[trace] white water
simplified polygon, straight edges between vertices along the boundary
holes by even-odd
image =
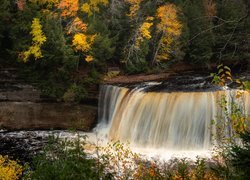
[[[229,103],[230,102],[237,99],[231,99],[235,96],[236,90],[229,90],[210,92],[174,92],[170,93],[164,92],[143,92],[142,89],[136,88],[132,90],[127,88],[105,85],[101,87],[99,102],[99,122],[97,130],[100,134],[105,135],[110,140],[121,140],[123,143],[129,141],[132,147],[139,152],[144,152],[151,155],[164,154],[183,154],[196,155],[201,153],[208,152],[215,142],[211,134],[215,135],[222,132],[217,132],[216,128],[211,125],[212,120],[218,121],[218,117],[224,114],[218,104],[218,102],[224,95]],[[249,115],[250,111],[250,94],[247,92],[243,92],[242,99],[238,99],[243,105],[242,109],[244,113]],[[224,131],[228,135],[232,131],[229,125]]]

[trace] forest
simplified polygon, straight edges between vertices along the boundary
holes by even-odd
[[[0,180],[31,179],[181,179],[249,179],[250,175],[250,11],[250,0],[1,0],[0,9]]]
[[[39,87],[44,95],[57,99],[61,99],[79,102],[85,97],[92,86],[99,83],[103,76],[107,74],[109,68],[118,67],[120,74],[137,74],[144,73],[148,74],[165,72],[181,63],[189,64],[199,69],[210,71],[219,64],[224,64],[241,72],[247,71],[249,67],[250,38],[249,34],[250,24],[249,12],[250,1],[244,0],[113,0],[3,0],[0,6],[0,55],[1,66],[17,67],[21,70],[20,74],[28,81]]]

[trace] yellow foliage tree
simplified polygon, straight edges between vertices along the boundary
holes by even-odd
[[[182,27],[181,22],[178,20],[177,15],[177,7],[173,4],[167,4],[162,6],[157,9],[157,17],[159,20],[159,22],[157,26],[158,32],[162,34],[161,40],[160,40],[158,49],[156,55],[156,59],[161,61],[162,60],[168,60],[169,58],[169,56],[172,50],[172,46],[174,41],[175,40],[180,36]]]
[[[130,6],[129,12],[128,16],[132,19],[133,18],[137,15],[137,13],[140,8],[140,3],[144,0],[125,0],[125,2],[127,2]]]
[[[139,31],[138,36],[136,42],[136,47],[139,48],[141,43],[145,40],[150,40],[151,38],[150,28],[153,26],[152,19],[153,21],[153,17],[148,17],[145,22],[143,22],[139,29]]]
[[[95,12],[99,12],[100,10],[101,9],[97,6],[104,5],[102,6],[106,6],[110,3],[109,2],[108,0],[88,0],[87,2],[82,5],[81,9],[83,12],[88,14],[88,16],[92,16],[94,13]]]
[[[24,57],[23,56],[23,60],[25,63],[32,54],[35,58],[36,59],[42,58],[41,46],[46,42],[46,37],[43,32],[42,30],[42,26],[39,19],[38,18],[34,18],[32,22],[31,29],[32,29],[30,33],[32,36],[32,45],[28,50],[23,53]]]
[[[96,35],[86,35],[82,33],[78,33],[76,34],[75,34],[73,38],[72,45],[76,51],[77,51],[84,52],[82,53],[88,54],[91,49],[91,47],[94,42]],[[91,55],[87,55],[85,59],[88,62],[92,61],[94,59]]]
[[[4,158],[1,154],[0,157],[0,179],[3,180],[18,180],[22,174],[23,170],[22,166],[17,163],[16,161],[10,160],[9,160],[7,156],[4,156]]]

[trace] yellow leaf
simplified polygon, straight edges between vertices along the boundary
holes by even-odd
[[[90,62],[94,60],[93,56],[89,55],[87,56],[86,56],[85,60],[86,62]]]
[[[177,7],[173,4],[165,4],[167,5],[160,6],[157,10],[157,17],[159,20],[159,22],[157,26],[158,32],[163,33],[163,38],[162,36],[159,52],[160,53],[156,56],[158,57],[157,60],[167,60],[170,56],[172,45],[175,39],[179,37],[181,33],[182,25],[180,21],[178,20],[177,15]]]
[[[94,42],[95,38],[96,35],[90,35],[88,36],[82,33],[78,33],[74,35],[73,39],[72,44],[75,49],[75,50],[87,53],[91,48],[91,46]]]
[[[27,62],[28,58],[32,55],[33,55],[35,59],[43,58],[41,50],[41,46],[46,42],[46,38],[47,39],[42,30],[42,26],[39,19],[38,18],[34,18],[32,22],[31,29],[32,29],[30,33],[31,34],[33,38],[32,39],[32,46],[30,46],[28,50],[23,53],[23,61],[26,62]]]

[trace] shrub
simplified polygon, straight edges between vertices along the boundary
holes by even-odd
[[[31,172],[28,178],[35,179],[42,179],[46,180],[53,179],[96,179],[105,178],[106,175],[103,173],[101,165],[99,165],[95,159],[87,157],[82,147],[84,144],[80,139],[79,135],[77,141],[60,140],[59,142],[58,138],[52,137],[48,145],[41,154],[36,157],[33,162],[34,168],[33,172]]]
[[[250,177],[250,166],[249,168],[250,160],[250,131],[246,131],[245,133],[241,133],[240,136],[243,142],[242,146],[238,145],[234,145],[232,146],[230,151],[229,152],[229,160],[231,164],[237,173],[236,176],[238,176],[238,178],[245,179],[249,179]]]
[[[17,161],[11,160],[7,157],[9,156],[4,156],[0,155],[0,179],[3,180],[15,180],[19,179],[22,175],[23,171],[24,170],[22,166],[17,163]]]

